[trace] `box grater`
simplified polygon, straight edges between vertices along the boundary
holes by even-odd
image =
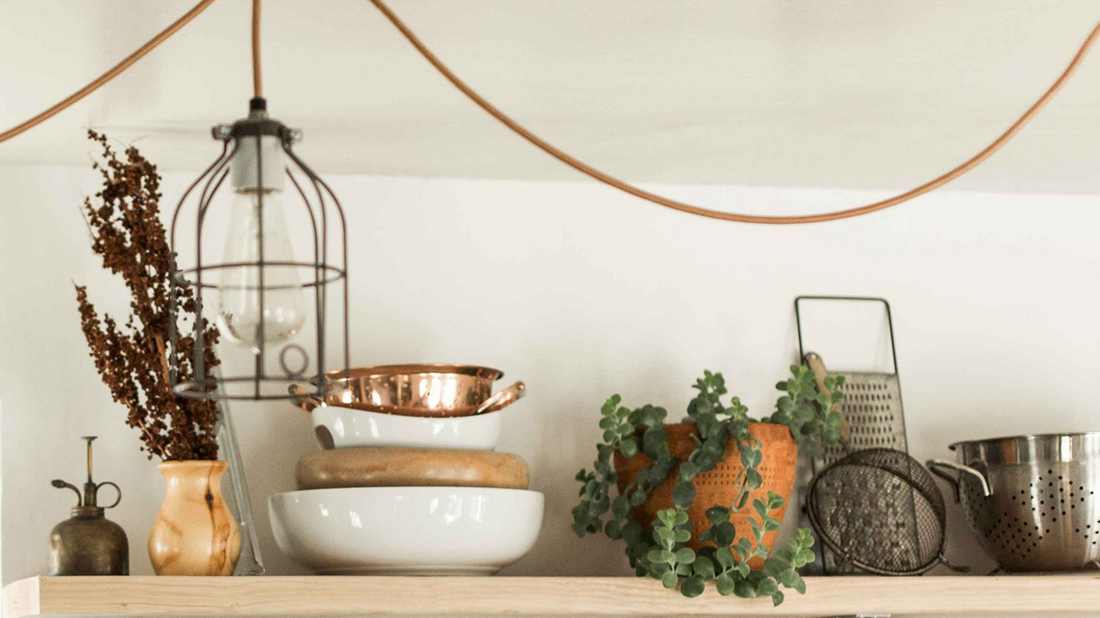
[[[851,452],[873,448],[889,448],[908,453],[903,408],[891,311],[888,301],[882,298],[825,296],[800,296],[795,299],[795,308],[800,358],[816,368],[815,375],[825,369],[823,355],[805,351],[802,333],[800,302],[806,300],[821,300],[843,302],[875,302],[883,305],[888,321],[893,372],[852,372],[828,371],[829,375],[844,377],[845,383],[840,389],[845,395],[840,411],[844,419],[846,439],[837,445],[825,447],[817,457],[812,460],[812,470],[814,475]],[[821,568],[825,574],[838,574],[855,572],[847,567],[842,568],[829,550],[823,547]],[[800,478],[798,496],[807,496],[809,478]],[[819,382],[824,376],[818,375]]]

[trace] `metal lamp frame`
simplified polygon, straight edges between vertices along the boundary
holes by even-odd
[[[188,199],[200,187],[196,214],[195,267],[180,270],[174,262],[171,277],[169,336],[171,344],[170,383],[175,393],[188,398],[243,400],[284,400],[293,398],[289,385],[310,382],[317,397],[326,395],[325,355],[328,330],[326,326],[328,286],[339,284],[343,289],[343,373],[350,367],[346,219],[338,198],[328,185],[294,153],[292,146],[300,137],[300,133],[275,120],[255,115],[232,124],[213,127],[212,135],[224,145],[221,154],[186,190],[175,210],[171,222],[170,241],[173,253],[178,256],[176,231]],[[257,190],[258,228],[258,259],[253,262],[231,262],[204,264],[202,246],[205,217],[230,171],[230,164],[244,140],[255,140],[258,187],[263,187],[263,137],[275,136],[287,158],[286,175],[308,213],[312,227],[313,262],[269,261],[265,259],[264,236],[264,190]],[[204,291],[219,289],[219,285],[210,282],[208,273],[231,268],[258,268],[258,284],[252,289],[259,290],[260,321],[257,330],[254,374],[208,378],[205,357],[206,346],[202,328],[209,322],[205,317]],[[308,355],[302,346],[292,342],[283,348],[278,360],[285,375],[271,375],[266,371],[265,324],[264,307],[266,292],[280,287],[265,287],[266,267],[313,269],[313,279],[301,284],[301,288],[313,288],[316,314],[316,374],[307,376],[310,365]],[[183,289],[193,289],[196,309],[191,379],[180,381],[179,328],[179,300]],[[339,263],[333,264],[329,260],[330,217],[339,221]],[[286,353],[295,347],[306,357],[303,372],[296,372],[287,366]],[[289,386],[279,394],[265,393],[262,385],[281,381]],[[232,392],[224,386],[252,382],[253,386],[249,394]],[[263,100],[253,100],[253,110],[263,110]],[[308,183],[298,181],[296,174],[308,179]],[[309,198],[315,194],[315,205]]]

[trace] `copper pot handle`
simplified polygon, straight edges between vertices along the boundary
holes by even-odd
[[[992,492],[987,479],[982,473],[975,468],[947,460],[934,459],[926,462],[926,465],[932,473],[949,482],[954,489],[956,502],[960,502],[960,478],[953,475],[941,469],[943,468],[963,474],[967,474],[977,479],[979,483],[984,497],[992,496]]]
[[[525,383],[521,381],[517,382],[493,395],[482,403],[473,414],[480,414],[494,412],[502,409],[514,403],[520,399],[525,395]]]
[[[311,412],[316,408],[322,406],[323,402],[305,391],[301,387],[296,384],[292,384],[288,387],[288,391],[293,397],[291,400],[293,404],[307,412]]]

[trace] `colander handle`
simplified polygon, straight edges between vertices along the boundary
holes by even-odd
[[[932,473],[949,482],[952,486],[954,490],[956,502],[960,501],[960,477],[943,470],[943,468],[956,472],[960,475],[967,474],[973,477],[978,481],[984,496],[987,497],[993,494],[985,476],[975,468],[947,460],[935,459],[926,462],[926,465]]]

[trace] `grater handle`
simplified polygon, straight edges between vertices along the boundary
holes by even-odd
[[[804,358],[805,362],[810,368],[814,375],[817,388],[820,393],[828,393],[825,384],[825,379],[829,374],[820,355],[814,352],[807,352]],[[847,444],[849,439],[849,430],[847,420],[842,414],[841,433],[840,439],[843,444]],[[842,404],[838,402],[831,405],[829,412],[835,411],[839,412]]]

